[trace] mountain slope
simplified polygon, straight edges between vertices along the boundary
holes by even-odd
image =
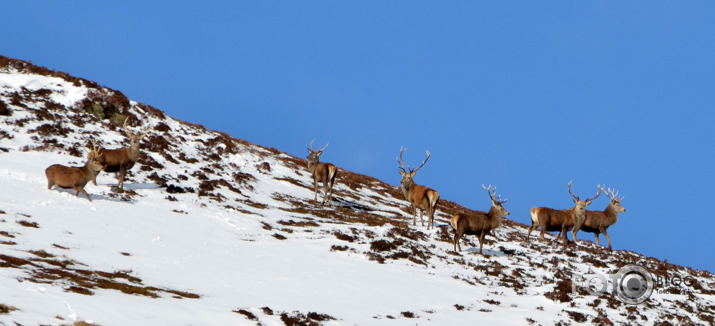
[[[507,220],[484,245],[485,257],[474,253],[475,237],[464,236],[470,244],[461,255],[453,252],[448,217],[466,209],[445,199],[439,203],[435,230],[411,225],[411,213],[397,188],[375,179],[341,170],[336,183],[333,207],[320,207],[313,199],[312,182],[302,159],[171,118],[151,106],[131,101],[122,94],[89,81],[0,56],[0,183],[0,292],[0,324],[67,324],[86,321],[102,325],[211,324],[283,325],[288,324],[473,324],[475,320],[495,325],[589,322],[595,324],[714,324],[713,274],[670,264],[627,251],[608,251],[587,241],[564,249],[555,241],[526,240],[526,226]],[[47,190],[43,170],[52,163],[81,166],[93,140],[107,149],[128,146],[120,124],[128,117],[132,130],[150,130],[142,145],[142,155],[125,182],[126,193],[113,193],[109,187],[117,184],[114,174],[100,173],[97,186],[86,185],[92,201],[65,190]],[[639,264],[661,279],[687,278],[695,280],[691,286],[661,285],[644,304],[628,307],[609,292],[596,297],[581,289],[571,293],[571,277],[588,273],[614,273],[627,264]]]

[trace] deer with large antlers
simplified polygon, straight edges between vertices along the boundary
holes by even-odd
[[[427,151],[427,157],[420,166],[415,169],[409,169],[405,167],[402,157],[403,152],[408,148],[401,148],[398,163],[399,163],[398,170],[402,177],[401,182],[401,188],[405,197],[410,203],[413,210],[413,225],[416,225],[416,212],[419,208],[422,226],[424,226],[423,215],[426,210],[428,217],[428,230],[433,226],[436,207],[439,200],[439,193],[436,191],[427,187],[416,184],[413,179],[419,169],[423,167],[431,155],[429,151]]]
[[[618,197],[618,192],[613,189],[606,190],[605,187],[601,188],[611,200],[604,211],[593,211],[587,210],[584,223],[578,228],[574,229],[575,232],[581,231],[593,233],[595,234],[596,245],[599,245],[599,236],[602,232],[606,237],[608,241],[608,249],[612,251],[610,238],[606,230],[618,221],[618,214],[627,211],[620,203],[625,197]]]
[[[319,162],[319,157],[328,146],[329,142],[325,147],[316,151],[313,148],[314,139],[310,144],[310,148],[308,148],[309,154],[307,158],[308,162],[307,167],[313,178],[314,184],[315,201],[317,201],[318,187],[319,182],[323,183],[324,196],[322,204],[324,206],[327,199],[329,203],[332,203],[332,190],[338,169],[336,166],[330,163],[325,163]]]
[[[142,133],[135,133],[131,131],[127,125],[129,117],[127,117],[124,122],[123,127],[130,140],[130,146],[126,148],[110,149],[98,148],[98,160],[105,166],[104,171],[107,172],[118,172],[118,183],[117,188],[120,192],[123,191],[124,180],[126,172],[134,166],[139,157],[139,143],[142,138],[144,138],[149,131],[148,129]],[[95,186],[96,184],[96,177],[92,180]],[[95,147],[96,147],[96,143],[92,141]]]
[[[52,187],[56,185],[61,188],[75,190],[75,196],[78,196],[80,192],[84,194],[91,203],[91,199],[89,195],[84,189],[87,183],[94,178],[104,168],[103,164],[99,162],[97,155],[99,155],[96,146],[88,155],[88,159],[86,163],[83,167],[69,167],[58,164],[54,164],[48,167],[45,172],[48,183],[48,189],[52,189]]]
[[[485,236],[491,231],[497,228],[501,225],[501,221],[504,216],[508,216],[509,212],[502,206],[507,200],[500,200],[500,196],[496,196],[496,187],[492,189],[491,184],[488,188],[483,185],[481,186],[486,189],[492,202],[492,206],[488,212],[477,211],[469,214],[465,213],[460,213],[455,215],[451,218],[450,223],[455,232],[454,241],[454,249],[456,252],[458,248],[461,253],[461,248],[459,241],[464,234],[474,235],[478,235],[480,244],[479,253],[482,254],[482,248]]]
[[[582,200],[571,191],[572,182],[569,181],[568,190],[571,195],[576,206],[569,209],[564,209],[558,210],[545,207],[532,207],[531,214],[532,223],[527,235],[527,239],[529,239],[531,232],[541,226],[540,239],[543,240],[545,231],[561,231],[562,240],[564,247],[568,242],[566,232],[571,230],[575,242],[576,240],[576,230],[584,223],[586,211],[586,207],[601,194],[602,190],[599,185],[599,190],[596,196],[585,200]]]

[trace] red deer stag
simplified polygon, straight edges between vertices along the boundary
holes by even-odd
[[[148,130],[142,133],[134,133],[128,128],[127,123],[129,118],[127,117],[124,122],[123,127],[130,139],[130,146],[127,148],[109,149],[99,148],[98,160],[105,166],[104,171],[107,172],[117,172],[119,175],[117,188],[119,192],[123,191],[124,180],[126,172],[134,166],[139,157],[139,141],[150,131]],[[92,181],[96,186],[96,176]]]
[[[428,217],[428,230],[433,226],[436,207],[439,200],[439,192],[424,186],[418,185],[413,181],[413,178],[419,169],[423,167],[431,155],[429,151],[427,151],[427,157],[420,166],[415,169],[407,169],[403,162],[402,153],[409,148],[401,148],[398,163],[399,163],[398,170],[402,177],[401,182],[401,188],[405,197],[411,204],[413,211],[413,225],[416,225],[416,212],[419,208],[422,226],[424,226],[423,215],[426,210]]]
[[[474,235],[478,235],[480,244],[479,253],[482,254],[482,248],[485,237],[490,231],[496,229],[501,225],[501,221],[504,216],[508,216],[509,212],[502,206],[508,200],[500,200],[500,196],[496,196],[496,186],[492,191],[491,184],[488,188],[483,185],[481,186],[487,190],[492,202],[492,206],[488,212],[477,211],[471,214],[461,213],[455,215],[451,218],[450,223],[455,232],[454,241],[454,249],[456,252],[458,248],[461,253],[461,248],[459,241],[464,234]]]
[[[91,199],[89,195],[84,189],[87,183],[94,178],[105,167],[98,161],[98,149],[96,148],[90,152],[87,161],[83,167],[69,167],[58,164],[54,164],[48,167],[45,171],[48,183],[48,189],[52,189],[53,186],[56,185],[61,188],[75,190],[75,196],[78,196],[81,191],[91,203]]]
[[[531,212],[532,225],[529,229],[527,239],[529,239],[531,232],[541,226],[540,239],[543,240],[545,231],[560,231],[562,234],[562,239],[563,245],[567,245],[568,241],[566,231],[573,229],[572,234],[576,242],[576,229],[582,225],[585,219],[586,207],[601,194],[602,190],[599,185],[599,191],[595,197],[582,200],[571,191],[572,182],[569,182],[568,189],[576,206],[569,209],[558,210],[545,207],[532,207]]]
[[[327,199],[329,203],[332,203],[332,190],[337,173],[338,170],[336,166],[330,163],[323,163],[319,162],[319,158],[323,151],[328,147],[329,143],[324,147],[316,151],[313,150],[313,144],[314,140],[310,142],[309,154],[307,158],[308,162],[308,170],[311,174],[314,182],[314,190],[315,196],[314,200],[317,201],[318,187],[319,182],[323,182],[324,196],[322,204],[324,206]]]
[[[602,232],[606,237],[608,241],[608,249],[612,251],[610,238],[606,230],[617,222],[618,218],[618,213],[622,213],[627,210],[620,204],[624,197],[618,197],[618,192],[614,193],[614,189],[605,190],[605,187],[601,188],[611,200],[604,211],[593,211],[587,210],[585,220],[583,224],[580,228],[575,229],[575,232],[581,231],[593,233],[595,234],[596,245],[599,245],[599,236]]]

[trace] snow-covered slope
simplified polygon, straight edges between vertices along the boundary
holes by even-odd
[[[77,324],[84,322],[102,325],[280,325],[304,324],[351,325],[473,325],[545,325],[584,322],[596,324],[714,324],[713,275],[624,251],[612,252],[586,241],[564,249],[555,241],[526,241],[526,227],[508,220],[484,246],[485,257],[474,252],[475,237],[464,236],[471,243],[461,255],[451,250],[453,233],[446,221],[450,215],[467,209],[443,199],[438,209],[438,227],[433,230],[411,225],[411,213],[397,188],[375,179],[340,170],[332,206],[320,207],[313,199],[312,182],[301,159],[170,118],[155,108],[128,100],[121,93],[78,78],[0,56],[0,318],[0,325]],[[142,156],[125,183],[126,192],[117,194],[109,188],[117,183],[114,174],[100,173],[97,186],[86,185],[92,201],[63,189],[47,190],[44,169],[53,163],[81,166],[93,140],[107,149],[128,146],[121,124],[127,116],[134,130],[151,130],[142,143]],[[695,280],[690,286],[659,285],[647,302],[632,307],[621,302],[611,293],[594,296],[581,289],[571,292],[571,277],[589,273],[614,273],[629,263],[646,267],[654,276]],[[485,192],[483,209],[488,209],[489,200]]]

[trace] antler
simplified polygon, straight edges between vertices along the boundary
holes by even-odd
[[[129,117],[127,117],[124,122],[123,126],[125,130],[130,137],[135,135],[134,134],[130,129],[129,129],[127,125]]]
[[[314,139],[313,139],[310,144],[310,148],[309,151],[312,152],[321,152],[323,151],[328,147],[329,143],[329,141],[326,145],[326,146],[321,149],[317,151],[314,151],[313,149],[313,145],[314,141],[318,138]]]
[[[426,154],[427,152],[427,156],[426,158],[420,166],[412,171],[412,172],[416,172],[417,171],[425,165],[427,161],[430,157],[431,155],[429,151],[427,149]]]
[[[397,168],[403,172],[407,172],[409,173],[416,172],[425,165],[427,161],[430,157],[431,155],[429,151],[426,151],[427,155],[426,159],[424,160],[420,166],[415,169],[406,169],[402,158],[402,153],[408,149],[409,148],[404,148],[404,150],[401,146],[400,154],[398,159],[397,161],[402,166]]]
[[[123,128],[124,128],[126,133],[131,137],[134,137],[139,135],[142,136],[138,138],[143,138],[151,129],[152,128],[147,128],[144,132],[140,133],[133,133],[129,128],[127,124],[128,122],[129,117],[127,117],[124,122],[123,124]]]
[[[617,191],[614,189],[608,188],[608,190],[606,190],[605,186],[601,188],[599,184],[599,189],[602,189],[600,190],[605,191],[606,195],[612,200],[616,201],[620,201],[624,199],[624,197],[618,197],[618,191]]]
[[[601,193],[603,189],[601,189],[600,185],[598,185],[599,191],[596,196],[586,199],[585,202],[589,202],[595,200]],[[571,190],[572,181],[570,181],[568,186],[568,190],[571,195],[577,200],[580,200],[580,198],[574,194],[573,193]]]
[[[580,200],[580,198],[574,194],[573,193],[571,190],[572,181],[570,181],[568,185],[568,190],[570,194],[575,198],[573,199]]]
[[[492,186],[486,187],[482,184],[482,187],[487,190],[492,201],[498,203],[498,204],[502,204],[508,201],[508,199],[506,199],[502,201],[500,200],[501,196],[502,195],[496,196],[496,188],[495,186],[492,190]]]
[[[603,190],[600,186],[601,185],[598,185],[599,191],[596,196],[593,197],[586,200],[584,201],[589,202],[595,200],[596,198],[600,196],[600,195]]]
[[[403,172],[407,172],[402,158],[402,153],[408,149],[409,148],[405,148],[401,147],[400,151],[399,158],[397,158],[397,161],[401,166],[402,167],[398,166],[399,171]]]
[[[95,141],[94,140],[90,140],[93,146],[93,149],[91,151],[89,156],[96,156],[98,154],[99,150],[99,149]]]

